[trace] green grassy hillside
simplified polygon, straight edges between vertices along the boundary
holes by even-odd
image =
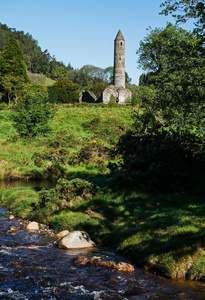
[[[33,138],[21,139],[18,135],[13,126],[11,117],[14,112],[9,110],[5,111],[0,111],[0,138],[1,142],[0,149],[0,179],[12,179],[51,178],[55,179],[59,177],[72,178],[77,176],[86,177],[107,172],[106,168],[109,156],[109,150],[117,141],[120,135],[124,133],[131,125],[131,116],[132,108],[122,107],[104,107],[89,105],[82,106],[59,105],[54,118],[50,123],[52,130],[50,134],[45,137],[40,136]]]

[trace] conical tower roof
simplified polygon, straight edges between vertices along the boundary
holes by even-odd
[[[125,41],[125,40],[122,34],[121,30],[119,30],[115,39],[116,40],[121,40]]]

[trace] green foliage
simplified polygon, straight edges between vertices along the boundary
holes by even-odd
[[[101,69],[101,68],[90,65],[86,65],[81,68],[82,69],[76,70],[70,70],[68,73],[68,78],[75,83],[79,84],[81,86],[92,86],[98,83],[108,84],[109,72],[109,70],[107,69]]]
[[[181,66],[186,64],[187,62],[189,67],[193,65],[193,59],[201,57],[198,49],[193,45],[197,44],[197,39],[192,33],[185,30],[170,23],[169,22],[165,28],[161,28],[149,29],[149,32],[145,38],[140,43],[140,47],[136,54],[139,54],[139,58],[138,62],[143,69],[158,73],[166,69],[166,70],[170,69],[175,70],[181,68]]]
[[[32,83],[37,84],[44,86],[50,87],[51,86],[56,82],[50,78],[46,77],[47,76],[43,74],[33,73],[29,72],[28,75]]]
[[[16,106],[16,113],[13,118],[15,127],[19,134],[24,137],[27,136],[35,136],[40,133],[41,134],[45,134],[50,131],[50,127],[47,122],[54,116],[54,110],[50,108],[46,102],[47,98],[41,93],[27,93],[23,98],[21,102]]]
[[[49,86],[48,89],[48,102],[51,103],[57,103],[58,101],[58,96],[56,90],[54,86]]]
[[[45,99],[46,102],[48,95],[48,89],[44,86],[40,84],[36,83],[30,83],[26,85],[25,86],[23,92],[24,95],[28,94],[37,95],[42,95]]]
[[[160,115],[156,115],[151,111],[148,110],[142,114],[134,114],[134,129],[129,131],[119,139],[116,149],[116,154],[121,155],[122,161],[117,165],[116,163],[108,165],[114,177],[115,184],[122,185],[138,186],[144,190],[170,192],[182,190],[188,188],[193,175],[205,171],[204,164],[205,159],[204,144],[204,138],[202,138],[194,132],[191,133],[188,129],[184,131],[181,127],[174,128],[164,123],[164,119]]]
[[[82,124],[83,128],[87,131],[91,133],[92,133],[93,138],[97,141],[102,142],[102,140],[106,141],[111,144],[115,144],[118,140],[120,136],[121,135],[125,132],[128,127],[126,123],[121,119],[117,117],[112,115],[112,110],[109,115],[109,118],[101,118],[101,116],[97,115],[97,117],[93,118],[90,120],[83,123]]]
[[[135,85],[130,85],[129,88],[132,92],[131,105],[142,105],[144,106],[149,105],[153,105],[154,99],[155,101],[156,89],[153,87],[155,86],[139,86],[139,87]]]
[[[54,85],[54,87],[57,93],[59,103],[72,103],[78,101],[79,97],[79,92],[80,90],[79,85],[72,82],[69,79],[65,78],[59,78]]]
[[[39,194],[40,200],[38,203],[38,209],[43,209],[41,210],[46,211],[46,215],[48,215],[63,209],[68,209],[72,207],[74,202],[83,199],[88,199],[92,196],[96,194],[98,190],[96,186],[89,182],[85,180],[77,178],[70,181],[60,178],[57,183],[55,187],[49,190],[43,189]]]
[[[23,89],[24,84],[30,82],[26,69],[26,65],[24,61],[24,56],[19,44],[14,38],[10,38],[3,51],[0,56],[0,90],[7,95],[9,105],[13,99],[17,102],[19,97],[21,97]]]
[[[94,84],[91,88],[90,91],[95,94],[95,95],[98,99],[102,94],[102,93],[104,90],[106,86],[104,83],[98,83]]]
[[[205,105],[204,101],[205,91],[205,71],[203,54],[200,50],[199,45],[199,40],[193,34],[175,26],[169,23],[165,29],[159,29],[151,30],[149,35],[141,42],[139,51],[140,55],[139,61],[144,69],[152,72],[147,74],[147,82],[149,86],[154,92],[150,95],[145,95],[143,102],[149,106],[152,106],[152,112],[156,117],[160,115],[161,123],[163,123],[172,130],[179,133],[182,137],[184,133],[194,135],[203,139],[204,135],[204,123]]]
[[[106,170],[106,165],[107,165],[106,161],[108,157],[109,153],[109,150],[102,141],[103,140],[95,139],[88,142],[77,152],[74,152],[70,160],[71,165],[72,164],[77,164],[84,163],[88,165],[92,164],[92,163],[97,166],[97,168],[101,170],[101,172],[107,171]]]
[[[117,98],[112,94],[111,93],[109,104],[116,104],[117,102]]]
[[[201,41],[200,45],[204,46],[204,41],[205,41],[204,37],[205,29],[205,4],[203,0],[186,0],[188,1],[181,0],[177,1],[173,0],[166,0],[165,2],[161,4],[161,7],[164,7],[161,13],[162,14],[166,15],[170,14],[175,18],[177,23],[181,22],[185,23],[186,21],[190,19],[194,19],[195,23],[195,27],[194,31],[199,37]]]
[[[58,162],[65,163],[68,159],[69,151],[65,148],[59,148],[58,146],[58,149],[52,149],[52,150],[40,153],[34,153],[32,157],[32,158],[37,166],[38,166],[42,164],[42,161],[47,160],[53,162]]]
[[[7,109],[7,104],[3,102],[4,103],[0,103],[0,110],[4,110]]]
[[[26,72],[26,65],[24,62],[24,56],[19,44],[18,41],[13,38],[10,38],[3,51],[1,54],[0,59],[0,66],[1,76],[11,74],[15,77],[20,76],[24,78],[25,82],[29,82],[29,80],[28,76]]]

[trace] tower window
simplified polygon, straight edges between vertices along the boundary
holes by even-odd
[[[120,45],[124,44],[122,43],[121,41]]]

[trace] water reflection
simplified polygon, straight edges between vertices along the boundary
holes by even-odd
[[[17,180],[8,181],[0,180],[0,189],[8,188],[23,187],[39,188],[40,189],[44,187],[49,188],[51,188],[55,186],[55,182],[51,182],[47,180],[40,180],[42,181],[33,180],[29,181]]]

